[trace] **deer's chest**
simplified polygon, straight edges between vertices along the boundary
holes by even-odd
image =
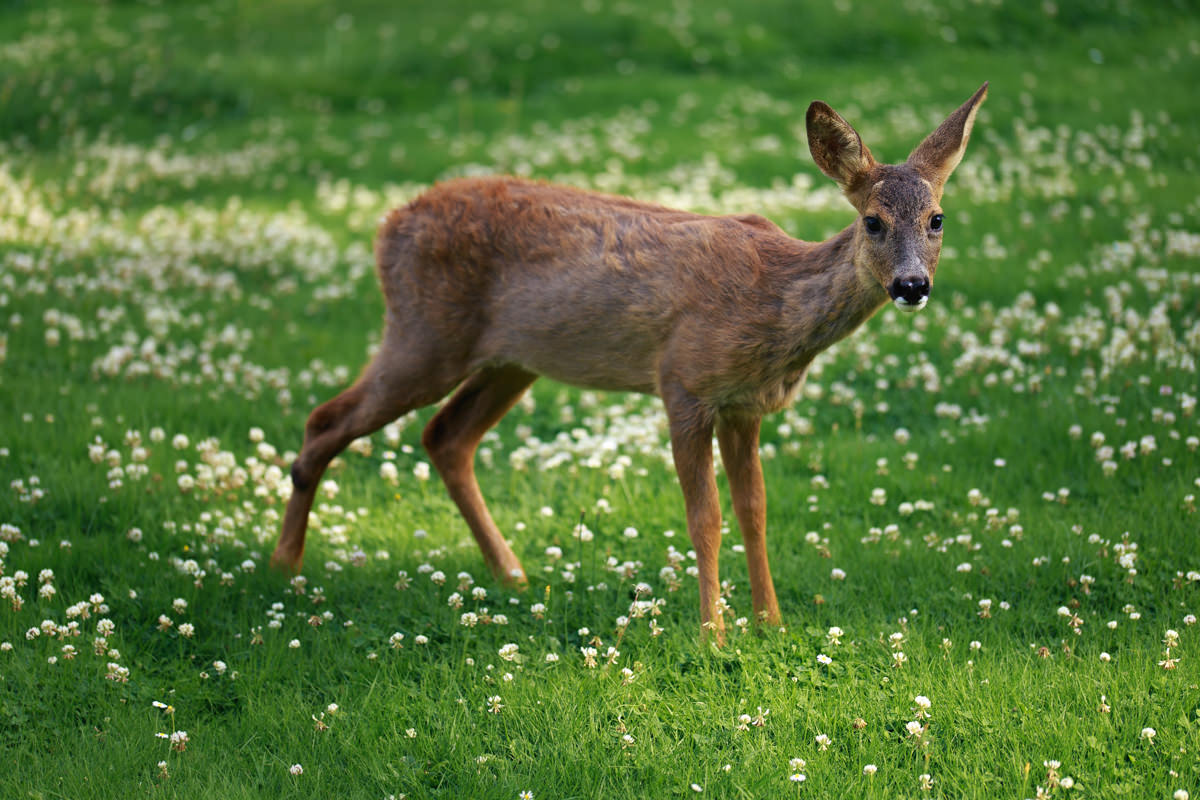
[[[766,376],[751,386],[744,386],[721,397],[718,402],[718,407],[761,416],[776,412],[790,405],[802,387],[807,370],[807,366],[797,370],[793,370],[777,375]]]

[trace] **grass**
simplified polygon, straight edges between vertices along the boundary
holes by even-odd
[[[1189,3],[836,3],[831,11],[772,1],[734,10],[715,2],[428,4],[12,2],[0,8],[0,582],[0,797],[607,797],[1167,797],[1200,796],[1200,695],[1197,362],[1200,357],[1200,200],[1195,103],[1200,16]],[[985,79],[993,84],[964,162],[947,187],[947,244],[930,308],[914,318],[886,310],[819,361],[802,398],[763,426],[771,557],[785,628],[732,632],[725,650],[701,647],[682,507],[657,400],[580,391],[541,381],[485,443],[479,480],[533,582],[519,595],[494,584],[436,475],[424,481],[419,434],[429,409],[402,420],[332,468],[300,583],[266,569],[306,413],[350,382],[377,337],[381,310],[369,241],[378,215],[441,177],[473,171],[515,171],[717,213],[764,212],[796,236],[821,239],[853,219],[808,158],[802,119],[808,101],[824,98],[856,125],[877,156],[896,162]],[[733,522],[721,554],[734,618],[750,615],[749,588]],[[187,733],[184,749],[157,734]]]

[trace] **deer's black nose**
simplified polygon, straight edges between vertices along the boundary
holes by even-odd
[[[929,295],[930,285],[928,279],[924,277],[905,277],[896,279],[893,283],[891,289],[891,294],[894,299],[902,299],[911,304],[916,304],[925,299]]]

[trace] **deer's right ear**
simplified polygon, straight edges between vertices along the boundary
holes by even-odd
[[[877,163],[859,135],[849,123],[824,102],[816,101],[809,106],[806,116],[806,126],[809,145],[814,161],[823,173],[838,183],[845,193],[849,194]]]

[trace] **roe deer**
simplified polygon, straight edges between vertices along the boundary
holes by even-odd
[[[987,93],[986,83],[917,147],[902,165],[879,165],[852,126],[825,103],[813,102],[805,115],[810,151],[819,169],[837,183],[861,217],[825,243],[796,241],[762,216],[704,216],[576,189],[504,177],[459,179],[441,183],[387,217],[376,238],[376,259],[387,312],[382,346],[353,386],[310,413],[302,449],[292,468],[293,489],[272,563],[278,568],[300,569],[308,517],[320,477],[331,460],[350,443],[415,408],[432,404],[459,387],[424,429],[422,441],[496,577],[517,585],[525,582],[523,569],[488,512],[474,475],[474,453],[483,436],[540,375],[582,387],[657,394],[665,404],[674,460],[685,501],[687,529],[698,560],[701,628],[723,642],[718,572],[721,519],[711,446],[715,429],[748,559],[753,608],[757,620],[775,624],[780,615],[765,548],[765,492],[757,448],[761,418],[789,404],[815,355],[852,332],[890,299],[904,311],[919,311],[928,299],[941,247],[943,218],[939,204],[945,182],[962,158],[979,107]]]

